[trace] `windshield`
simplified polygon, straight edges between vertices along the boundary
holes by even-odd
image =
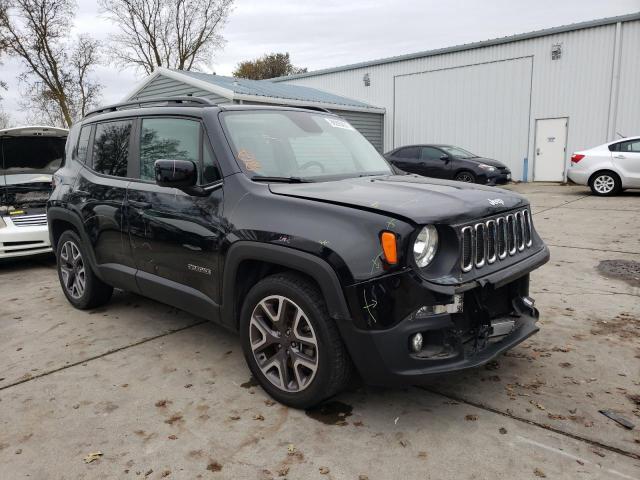
[[[224,127],[239,165],[248,176],[255,177],[294,177],[317,181],[322,179],[370,175],[393,174],[390,166],[368,141],[346,121],[340,118],[319,113],[288,111],[237,111],[222,113],[222,119]]]
[[[441,146],[441,148],[451,155],[460,158],[478,158],[478,156],[470,152],[458,147],[448,146]]]
[[[28,136],[22,136],[20,137],[4,137],[2,140],[2,161],[0,173],[6,174],[33,173],[53,174],[61,165],[64,153],[66,138],[62,137]]]

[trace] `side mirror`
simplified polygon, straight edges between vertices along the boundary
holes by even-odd
[[[444,161],[445,161],[445,162],[449,160],[449,155],[445,154],[444,154],[439,158]]]
[[[171,160],[161,159],[155,161],[154,165],[156,184],[165,187],[172,187],[180,189],[192,187],[197,183],[197,168],[194,162],[185,160]]]
[[[193,161],[183,160],[171,160],[161,159],[155,161],[154,165],[156,184],[163,187],[173,187],[181,190],[189,195],[196,196],[206,196],[207,192],[201,187],[196,185],[198,176],[197,171],[197,167]]]

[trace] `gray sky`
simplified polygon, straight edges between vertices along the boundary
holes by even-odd
[[[341,0],[237,0],[223,33],[227,43],[223,51],[217,52],[208,69],[222,75],[230,75],[238,61],[254,58],[268,52],[290,52],[294,64],[312,70],[424,50],[461,44],[578,22],[640,11],[640,0],[448,0]],[[131,70],[119,71],[105,59],[105,64],[95,71],[104,86],[102,100],[104,104],[120,101],[144,75]],[[99,14],[96,0],[78,0],[77,33],[86,32],[104,41],[115,27]],[[25,115],[18,107],[19,87],[16,78],[22,67],[18,60],[5,59],[0,75],[9,85],[9,91],[2,93],[4,110],[10,114],[14,123],[25,122]]]

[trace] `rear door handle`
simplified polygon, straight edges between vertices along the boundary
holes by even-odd
[[[148,209],[152,207],[152,204],[148,202],[130,200],[129,199],[128,204],[131,206],[138,209]]]
[[[627,158],[623,155],[616,155],[618,156],[614,156],[614,158],[618,159],[622,159]]]

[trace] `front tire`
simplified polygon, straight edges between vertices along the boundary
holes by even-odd
[[[61,235],[57,243],[56,254],[58,275],[63,292],[70,303],[78,309],[91,309],[102,305],[108,302],[112,295],[113,287],[103,282],[96,276],[88,262],[86,252],[76,232],[68,230]]]
[[[455,179],[457,181],[468,183],[476,183],[476,179],[475,175],[471,172],[467,171],[461,171],[456,174]]]
[[[346,386],[351,374],[351,363],[334,321],[330,318],[323,297],[315,286],[305,278],[293,273],[271,275],[257,283],[246,296],[241,313],[241,340],[246,361],[254,377],[273,398],[286,405],[296,408],[309,408],[336,394]]]
[[[603,172],[598,172],[592,176],[589,182],[589,185],[593,194],[600,196],[610,196],[615,195],[622,191],[621,181],[618,175],[613,172],[607,171],[601,171]]]

